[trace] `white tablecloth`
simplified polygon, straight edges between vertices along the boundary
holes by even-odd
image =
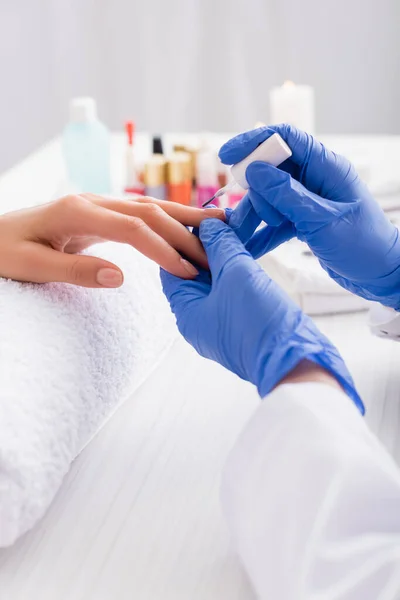
[[[0,600],[129,600],[133,597],[142,600],[250,600],[254,596],[231,549],[218,498],[220,473],[226,457],[238,434],[259,401],[254,389],[217,365],[201,358],[181,339],[153,375],[117,413],[75,462],[54,504],[40,525],[11,548],[0,552]],[[366,325],[366,314],[319,318],[318,324],[340,349],[354,375],[366,404],[368,423],[400,463],[400,344],[372,337]],[[61,166],[58,142],[53,142],[0,179],[0,212],[21,206],[49,200],[56,192]],[[394,150],[400,157],[400,138],[361,139],[349,140],[336,138],[336,144],[370,146],[382,168],[389,169],[387,159]],[[123,148],[121,139],[114,138],[115,147]]]

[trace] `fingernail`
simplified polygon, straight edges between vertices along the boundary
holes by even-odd
[[[213,205],[211,205],[203,209],[211,214],[208,216],[211,216],[214,218],[218,218],[224,220],[225,220],[225,213],[224,209],[219,208]]]
[[[184,259],[181,259],[181,262],[184,267],[189,274],[193,276],[197,276],[199,273],[199,271],[190,263]]]
[[[101,268],[97,273],[96,279],[99,284],[105,287],[111,287],[109,288],[119,287],[123,281],[123,277],[121,272],[115,269],[107,268]]]

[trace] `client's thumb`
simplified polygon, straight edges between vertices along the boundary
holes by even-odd
[[[116,288],[121,286],[123,282],[123,275],[120,269],[115,265],[104,260],[98,258],[87,256],[65,255],[67,258],[66,264],[63,266],[65,274],[65,282],[85,287],[94,288],[102,287],[109,288]]]
[[[32,273],[32,280],[39,282],[63,282],[89,288],[115,288],[121,286],[123,282],[123,275],[120,269],[115,265],[107,261],[100,258],[84,255],[68,254],[47,248],[43,248],[40,256],[36,256],[34,267],[35,273]]]

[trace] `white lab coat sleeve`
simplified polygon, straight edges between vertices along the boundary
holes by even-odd
[[[238,553],[258,597],[267,600],[398,600],[400,596],[400,473],[392,458],[370,430],[351,400],[341,391],[321,383],[299,383],[281,385],[261,403],[232,450],[223,474],[221,495],[223,508]]]
[[[377,303],[374,303],[369,314],[369,325],[372,332],[379,337],[386,337],[389,339],[400,341],[400,312],[396,311],[392,308],[386,307]]]

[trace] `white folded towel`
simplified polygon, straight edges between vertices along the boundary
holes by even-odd
[[[322,268],[315,256],[309,251],[308,246],[296,239],[280,246],[271,252],[263,256],[259,261],[261,265],[272,278],[297,302],[304,312],[312,316],[362,311],[369,308],[370,303],[364,299],[355,295],[338,285]]]
[[[63,284],[31,285],[0,279],[0,546],[10,545],[42,517],[55,495],[73,460],[115,410],[148,376],[170,346],[177,333],[173,317],[162,293],[157,266],[128,246],[105,244],[92,249],[92,253],[114,262],[123,269],[125,276],[124,286],[117,290],[90,290]]]

